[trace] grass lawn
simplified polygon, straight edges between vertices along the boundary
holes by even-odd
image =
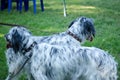
[[[30,1],[30,8],[28,12],[24,12],[20,13],[17,11],[16,10],[16,6],[14,2],[13,4],[13,8],[10,14],[8,14],[7,9],[3,11],[0,11],[0,22],[15,24],[18,24],[26,26],[34,35],[44,36],[42,35],[50,35],[56,33],[61,32],[66,30],[71,21],[80,16],[84,16],[93,18],[95,22],[96,34],[96,36],[93,42],[86,42],[82,45],[89,46],[94,46],[102,49],[108,51],[111,55],[115,57],[115,59],[118,63],[118,76],[120,76],[120,0],[66,0],[67,6],[67,17],[63,17],[63,9],[62,0],[44,0],[45,10],[44,12],[41,12],[39,2],[39,0],[37,0],[37,14],[33,14],[33,8],[32,1]],[[0,25],[0,80],[5,80],[7,73],[8,68],[7,68],[5,55],[6,45],[5,40],[3,36],[8,32],[11,27],[7,26],[4,26]],[[21,78],[21,80],[26,80],[23,78]],[[120,80],[120,78],[117,79]]]

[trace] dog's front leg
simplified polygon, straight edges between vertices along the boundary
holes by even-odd
[[[19,66],[15,64],[14,65],[10,65],[9,68],[9,73],[6,79],[7,80],[19,80],[17,79],[18,75],[16,75],[17,70],[18,72]]]
[[[14,77],[14,73],[9,73],[9,74],[5,80],[16,80],[18,79]]]
[[[11,80],[10,76],[12,75],[9,74],[5,80]]]
[[[5,79],[8,80],[17,80],[20,75],[19,76],[20,73],[23,69],[22,65],[23,65],[24,60],[27,60],[23,57],[21,57],[21,58],[17,60],[17,62],[12,64],[11,66],[10,64],[9,70],[9,74],[7,78]]]

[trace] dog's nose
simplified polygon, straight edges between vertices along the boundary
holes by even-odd
[[[8,38],[9,34],[5,34],[4,36],[7,41],[8,41]]]
[[[10,35],[8,34],[4,35],[4,36],[7,42],[8,40],[9,42],[8,36]]]

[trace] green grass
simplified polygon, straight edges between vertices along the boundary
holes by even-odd
[[[35,16],[33,13],[33,9],[32,2],[30,2],[30,8],[28,12],[24,12],[20,13],[15,9],[15,3],[13,4],[13,8],[10,14],[8,14],[7,9],[3,11],[0,11],[0,22],[15,24],[18,24],[26,26],[34,35],[44,36],[42,35],[52,35],[50,34],[61,32],[66,30],[71,21],[80,16],[84,16],[93,18],[95,22],[96,34],[96,36],[93,42],[86,42],[82,45],[89,46],[94,46],[102,49],[108,51],[111,55],[115,57],[115,59],[118,63],[118,76],[120,76],[120,8],[119,6],[120,0],[78,0],[66,0],[67,6],[67,17],[63,17],[63,9],[62,0],[44,0],[45,7],[45,11],[43,12],[41,12],[39,2],[39,0],[37,0],[37,13]],[[4,26],[0,25],[0,80],[4,80],[6,78],[8,69],[6,64],[5,51],[6,49],[5,44],[6,46],[5,40],[3,36],[9,31],[10,27],[8,26]],[[24,80],[24,78],[20,79],[23,80]],[[120,80],[120,78],[118,79],[119,80]],[[47,34],[46,32],[47,30]]]

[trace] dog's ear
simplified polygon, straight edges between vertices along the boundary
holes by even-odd
[[[86,17],[82,16],[81,18],[80,16],[80,22],[82,23],[86,21]]]
[[[22,41],[22,36],[18,33],[17,29],[12,36],[12,46],[16,54],[19,50],[20,50]]]
[[[72,21],[68,27],[69,28],[73,25],[76,20]]]
[[[78,22],[83,23],[85,21],[86,17],[82,16],[83,17],[78,18],[71,22],[68,28],[70,28],[76,21],[80,21]]]
[[[88,33],[88,32],[91,33],[95,38],[95,30],[93,22],[94,21],[90,19],[86,19],[85,23],[84,21],[84,26],[85,30],[84,28],[85,31],[83,32]]]

